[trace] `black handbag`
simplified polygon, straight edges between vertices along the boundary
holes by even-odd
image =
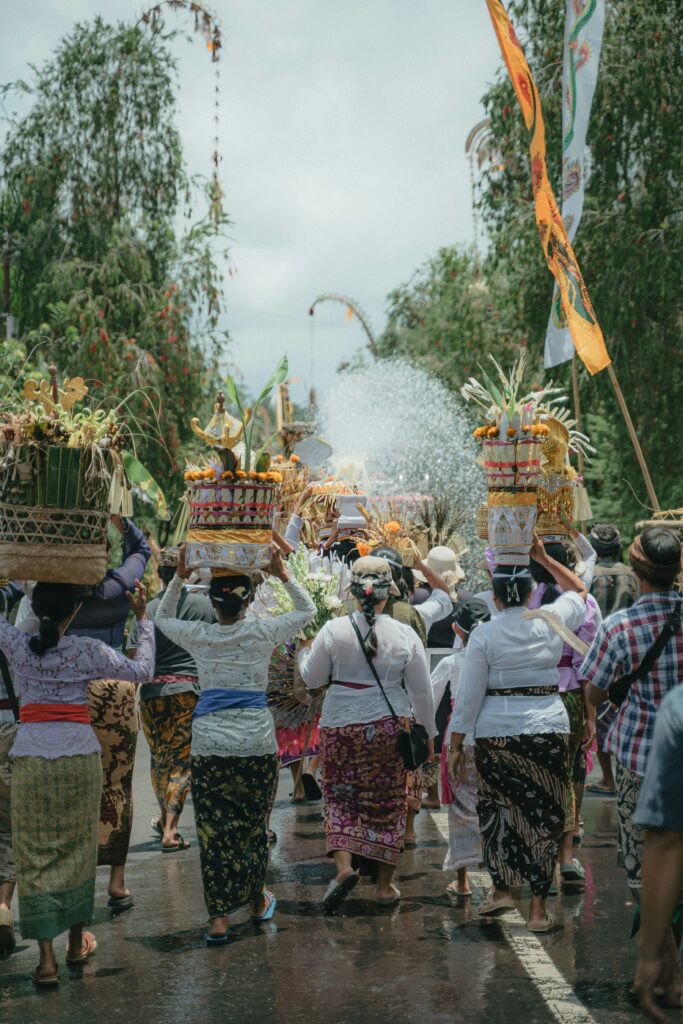
[[[428,746],[428,739],[426,731],[422,726],[414,723],[411,729],[403,727],[386,694],[375,667],[366,647],[362,636],[352,614],[350,620],[356,634],[369,667],[378,685],[395,723],[399,726],[399,731],[396,746],[405,766],[408,771],[415,771],[425,763],[429,755]]]
[[[647,676],[670,640],[680,627],[683,616],[683,601],[678,600],[674,609],[664,625],[660,634],[647,652],[638,668],[630,673],[614,681],[608,688],[607,692],[610,702],[619,707],[625,700],[633,683]]]

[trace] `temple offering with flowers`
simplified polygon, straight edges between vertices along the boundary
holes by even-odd
[[[121,414],[122,402],[109,409],[81,405],[90,391],[81,377],[66,379],[59,386],[56,367],[49,367],[49,379],[26,381],[22,401],[0,415],[0,576],[60,583],[97,584],[107,570],[107,527],[111,513],[131,514],[132,501],[125,460],[144,470],[125,449],[132,438]]]
[[[569,462],[569,450],[587,456],[592,449],[586,436],[577,432],[562,404],[566,399],[558,388],[551,386],[522,394],[522,380],[526,364],[526,354],[522,352],[507,377],[492,356],[500,383],[495,383],[482,371],[483,384],[472,377],[461,390],[463,396],[486,410],[486,422],[475,429],[474,436],[482,443],[483,453],[480,459],[486,474],[487,502],[478,512],[477,525],[480,538],[488,540],[498,564],[528,564],[534,529],[547,538],[565,535],[574,518],[583,518],[586,510],[581,501],[587,500],[578,475]]]
[[[201,428],[197,419],[192,420],[192,430],[208,446],[205,456],[196,463],[187,465],[184,475],[187,489],[176,534],[178,540],[185,539],[187,564],[192,568],[210,568],[240,573],[252,573],[265,568],[269,563],[274,521],[279,508],[283,474],[271,466],[271,455],[264,449],[257,452],[252,451],[254,424],[250,410],[244,408],[233,378],[227,378],[228,395],[237,407],[240,419],[236,419],[226,411],[224,394],[217,395],[212,418],[205,428]],[[285,356],[256,402],[255,408],[287,373],[287,361]]]

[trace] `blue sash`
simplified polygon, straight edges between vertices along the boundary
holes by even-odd
[[[199,717],[221,710],[232,708],[267,708],[267,699],[264,691],[255,691],[236,689],[213,688],[202,691],[192,715],[193,720]]]

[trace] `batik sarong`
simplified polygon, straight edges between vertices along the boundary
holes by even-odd
[[[453,873],[464,867],[477,867],[482,860],[482,848],[478,812],[477,814],[478,780],[473,746],[464,746],[462,758],[458,768],[455,786],[449,785],[451,797],[448,806],[449,847],[442,870]]]
[[[349,851],[362,874],[369,871],[369,861],[396,865],[403,844],[407,805],[407,773],[397,749],[397,738],[401,725],[388,717],[372,723],[351,725],[335,728],[320,728],[321,784],[324,803],[324,819],[328,857],[338,850]]]
[[[0,723],[0,884],[11,882],[15,881],[15,871],[12,841],[11,810],[11,790],[12,764],[9,754],[14,742],[18,726],[13,723]]]
[[[485,865],[495,885],[501,888],[529,884],[534,895],[545,897],[551,884],[565,819],[568,777],[568,736],[550,733],[509,737],[480,738],[474,743],[479,789],[477,805]]]
[[[132,683],[109,680],[98,680],[89,685],[88,702],[92,726],[100,743],[103,776],[100,815],[98,865],[121,866],[126,862],[133,820],[133,805],[132,786],[138,724],[135,696],[135,687]]]
[[[274,755],[234,757],[206,756],[193,757],[191,786],[200,852],[201,869],[206,907],[210,917],[227,916],[241,907],[258,899],[264,890],[269,850],[266,823],[278,770],[278,757]]]
[[[617,760],[615,769],[616,801],[619,831],[619,843],[618,864],[626,870],[628,885],[635,901],[639,904],[642,884],[642,862],[645,828],[634,823],[633,818],[638,802],[643,778],[632,771]]]
[[[192,714],[198,699],[194,692],[189,691],[140,701],[141,722],[150,750],[150,770],[152,785],[164,822],[166,813],[181,815],[190,788],[191,774],[190,754],[192,727]]]
[[[102,780],[102,773],[99,754],[89,754],[50,759],[38,757],[18,757],[14,763],[12,779],[12,827],[18,891],[20,927],[23,939],[50,940],[74,925],[88,922],[93,915],[98,838],[98,821]]]
[[[568,745],[568,775],[569,781],[567,793],[567,805],[566,810],[564,832],[574,831],[577,823],[577,810],[580,809],[583,786],[585,779],[585,757],[581,748],[585,731],[586,722],[584,694],[582,688],[561,693],[560,695],[569,719],[570,731]]]

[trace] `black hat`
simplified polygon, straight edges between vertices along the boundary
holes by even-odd
[[[483,622],[489,621],[491,617],[490,609],[484,600],[475,597],[457,601],[453,614],[453,624],[459,627],[465,634],[470,634],[475,627]]]

